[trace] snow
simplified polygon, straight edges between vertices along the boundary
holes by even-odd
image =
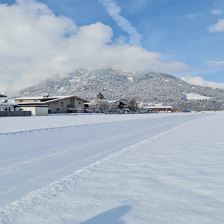
[[[199,94],[193,93],[187,93],[186,96],[187,100],[205,100],[210,99],[210,97],[204,96]]]
[[[2,100],[0,98],[0,104],[9,105],[18,105],[14,102],[16,101],[11,99],[4,100],[6,99]]]
[[[32,96],[20,97],[16,98],[16,100],[36,100],[49,99],[47,98],[52,99],[61,99],[71,97],[74,95],[69,95],[67,96],[48,96],[50,97],[44,96],[34,96],[36,97]]]
[[[161,105],[157,104],[159,105],[155,104],[157,105],[149,105],[143,108],[146,109],[152,109],[156,108],[155,109],[160,108],[163,109],[161,108],[166,109],[171,109],[174,107],[170,106],[165,106]]]
[[[223,161],[224,151],[223,131],[224,123],[224,113],[198,114],[154,116],[148,118],[79,126],[35,132],[14,134],[0,137],[1,151],[0,171],[1,179],[5,181],[0,187],[0,208],[0,223],[6,224],[28,224],[32,223],[55,224],[71,224],[75,223],[84,224],[130,224],[139,223],[143,224],[154,223],[162,224],[187,223],[195,224],[213,223],[220,224],[224,222],[224,165]]]
[[[44,129],[60,128],[65,127],[85,125],[93,124],[106,123],[123,121],[128,120],[133,120],[158,117],[167,116],[167,114],[143,114],[141,115],[137,114],[121,115],[115,115],[93,114],[65,114],[63,115],[56,115],[44,117],[45,116],[39,117],[1,117],[0,120],[0,135],[3,134],[19,132],[24,131],[22,132],[32,131],[30,130],[36,131]]]
[[[127,77],[130,82],[133,82],[134,78],[132,77]]]
[[[31,87],[20,92],[19,95],[23,96],[28,95],[41,95],[45,92],[51,95],[61,95],[60,88],[63,87],[67,90],[62,94],[69,95],[76,95],[88,100],[93,100],[100,90],[107,99],[114,99],[114,100],[134,97],[138,99],[138,101],[151,102],[157,103],[162,102],[171,105],[178,105],[181,109],[185,109],[186,93],[194,92],[195,93],[206,96],[210,96],[213,100],[208,102],[202,101],[196,105],[194,101],[188,102],[188,109],[193,110],[199,110],[224,109],[224,90],[195,86],[189,84],[173,76],[167,74],[154,72],[150,71],[137,74],[133,74],[132,72],[127,72],[111,69],[90,70],[82,69],[63,77],[57,79],[53,78]],[[70,81],[75,79],[79,79],[79,82]],[[132,82],[128,77],[133,78]],[[218,104],[214,103],[218,101],[220,102]]]

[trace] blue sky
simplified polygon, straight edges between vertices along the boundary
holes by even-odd
[[[177,60],[182,61],[190,66],[192,74],[204,76],[208,80],[224,82],[224,68],[216,67],[208,64],[207,61],[220,60],[224,60],[224,44],[222,44],[224,39],[224,32],[216,33],[209,33],[208,28],[217,21],[217,17],[224,18],[224,14],[216,16],[211,13],[216,9],[224,9],[224,1],[202,0],[129,0],[116,0],[122,10],[122,15],[130,20],[142,36],[141,46],[151,51],[157,51],[163,53],[167,59]],[[116,36],[126,35],[108,15],[102,5],[96,0],[43,0],[57,15],[65,15],[75,20],[76,24],[83,25],[100,21],[111,26]]]
[[[141,41],[138,45],[151,52],[158,52],[162,54],[164,60],[177,61],[181,62],[187,65],[189,68],[185,75],[199,75],[208,80],[219,82],[224,82],[224,47],[223,43],[224,37],[224,26],[219,29],[211,31],[211,27],[217,25],[218,21],[224,19],[224,0],[116,0],[117,5],[121,8],[121,16],[127,19],[136,30],[141,37]],[[44,3],[58,16],[62,15],[71,19],[79,26],[92,24],[99,22],[110,26],[114,33],[113,39],[115,40],[121,36],[127,41],[129,36],[108,13],[103,5],[97,0],[40,0],[38,1]],[[13,0],[0,0],[0,3],[14,4]]]

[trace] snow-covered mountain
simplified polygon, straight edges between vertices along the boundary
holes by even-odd
[[[34,86],[22,90],[19,94],[20,96],[43,95],[47,93],[51,95],[69,95],[73,94],[91,100],[101,91],[107,99],[118,99],[130,97],[136,97],[139,101],[171,104],[177,106],[184,108],[199,109],[224,109],[224,89],[222,89],[198,86],[187,83],[180,79],[168,74],[155,72],[141,73],[134,73],[112,69],[90,70],[81,69],[64,77],[56,76],[46,80]],[[197,96],[194,101],[193,95]],[[189,100],[189,93],[191,97]]]

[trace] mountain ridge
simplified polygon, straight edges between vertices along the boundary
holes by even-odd
[[[94,70],[80,69],[63,77],[57,76],[47,79],[35,85],[20,91],[18,95],[23,96],[32,96],[48,94],[51,95],[77,95],[86,99],[91,100],[101,91],[107,99],[114,99],[129,98],[133,97],[139,99],[137,101],[169,104],[183,108],[187,107],[193,109],[195,108],[199,110],[206,109],[224,109],[224,89],[222,89],[192,85],[176,77],[166,73],[154,72],[144,72],[146,73],[122,71],[110,68],[108,69],[102,69]],[[205,100],[187,100],[187,94],[195,94],[203,96],[207,99]]]

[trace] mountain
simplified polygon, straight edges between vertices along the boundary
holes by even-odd
[[[177,107],[199,110],[205,110],[224,109],[224,89],[222,89],[198,86],[187,83],[180,79],[168,74],[155,72],[139,73],[128,72],[112,69],[91,70],[81,69],[64,77],[56,76],[31,87],[22,90],[19,94],[21,96],[32,96],[48,94],[51,95],[77,95],[89,100],[94,99],[99,92],[102,92],[107,99],[117,99],[133,97],[137,98],[140,101],[170,104]]]

